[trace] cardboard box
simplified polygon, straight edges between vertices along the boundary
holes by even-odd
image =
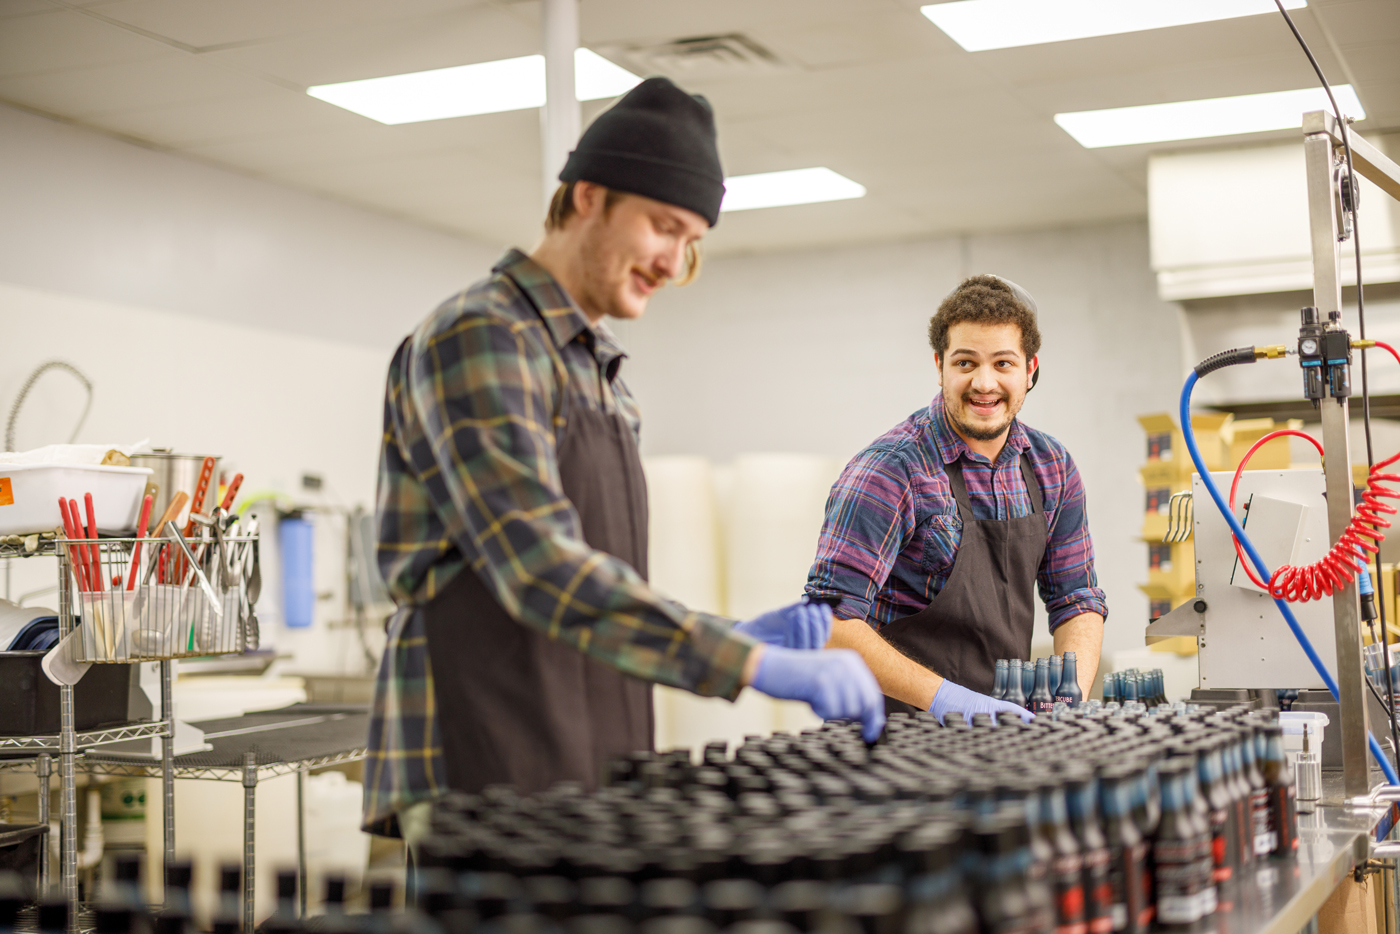
[[[1149,543],[1149,584],[1161,587],[1173,595],[1185,593],[1195,595],[1195,571],[1193,542],[1187,541],[1182,543]]]
[[[1167,413],[1139,416],[1138,420],[1147,436],[1146,443],[1147,462],[1140,470],[1140,476],[1147,487],[1167,486],[1176,489],[1189,488],[1189,479],[1195,469],[1185,445],[1184,437],[1173,418]],[[1202,413],[1192,416],[1192,424],[1197,443],[1207,467],[1212,470],[1224,469],[1228,461],[1228,443],[1224,440],[1234,417],[1227,413]]]
[[[1303,422],[1295,418],[1279,425],[1271,417],[1243,420],[1235,420],[1230,427],[1228,444],[1230,469],[1235,469],[1253,444],[1271,432],[1283,428],[1301,430]],[[1265,445],[1251,458],[1247,469],[1286,469],[1291,467],[1290,438],[1277,438]]]

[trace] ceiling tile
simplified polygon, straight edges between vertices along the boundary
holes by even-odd
[[[88,17],[79,12],[60,10],[9,19],[0,31],[0,77],[131,62],[161,56],[169,51],[167,46]]]
[[[80,119],[98,114],[146,109],[247,95],[268,88],[264,82],[191,58],[188,54],[167,49],[157,57],[91,68],[78,68],[0,78],[0,97],[42,110]]]

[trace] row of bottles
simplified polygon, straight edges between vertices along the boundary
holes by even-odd
[[[1011,715],[949,716],[945,727],[926,714],[893,716],[879,743],[867,747],[856,724],[830,723],[802,733],[750,738],[731,754],[723,742],[708,745],[697,763],[686,752],[638,753],[609,763],[605,787],[592,792],[568,782],[527,797],[503,785],[445,799],[433,808],[430,833],[417,850],[416,894],[406,910],[394,911],[392,889],[374,887],[368,914],[345,913],[343,884],[327,895],[327,912],[311,929],[370,934],[800,934],[1144,934],[1152,927],[1187,927],[1258,892],[1240,881],[1260,860],[1291,857],[1297,847],[1297,815],[1276,714],[1238,709],[1223,712],[1135,703],[1115,710],[1088,704],[1025,725]],[[97,928],[105,934],[187,934],[189,867],[171,866],[168,907],[152,915],[140,904],[139,868],[125,862],[98,901]],[[278,910],[262,927],[273,934],[295,934],[308,928],[297,916],[295,873],[278,876]],[[235,865],[222,872],[215,934],[240,931],[241,872]],[[0,877],[0,931],[12,930],[22,897]],[[39,910],[39,928],[58,932],[67,924],[60,904],[45,902]]]
[[[1035,660],[1034,664],[1018,659],[998,659],[995,663],[995,679],[991,697],[1014,703],[1036,713],[1050,713],[1057,702],[1072,708],[1082,703],[1083,695],[1077,679],[1077,659],[1075,651],[1065,653]]]
[[[1105,703],[1116,702],[1124,704],[1130,701],[1140,703],[1150,708],[1170,703],[1165,694],[1164,675],[1160,668],[1143,673],[1134,667],[1120,672],[1111,672],[1104,675],[1103,698]]]

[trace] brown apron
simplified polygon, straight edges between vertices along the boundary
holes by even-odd
[[[511,618],[470,567],[423,608],[448,785],[471,793],[493,783],[510,783],[523,793],[537,792],[561,780],[576,780],[592,790],[609,758],[653,747],[652,687],[588,657],[578,649]],[[632,432],[620,414],[595,410],[574,400],[566,403],[567,423],[557,451],[563,491],[579,513],[585,542],[630,564],[645,579],[647,575],[647,504],[645,478]]]
[[[951,681],[979,693],[990,694],[995,682],[995,661],[999,658],[1029,658],[1032,638],[1036,579],[1049,536],[1042,494],[1028,454],[1023,454],[1019,462],[1033,508],[1027,516],[1002,520],[974,519],[959,459],[947,464],[946,471],[962,523],[960,542],[949,579],[924,610],[888,623],[878,633],[905,655]],[[886,712],[916,712],[914,706],[886,697]]]

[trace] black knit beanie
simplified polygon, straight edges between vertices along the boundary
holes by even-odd
[[[691,210],[715,226],[725,190],[717,146],[713,111],[704,96],[688,94],[663,76],[645,79],[595,120],[584,133],[558,177],[563,183],[584,180],[623,192],[637,194]]]

